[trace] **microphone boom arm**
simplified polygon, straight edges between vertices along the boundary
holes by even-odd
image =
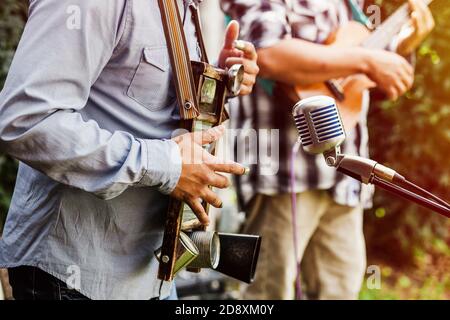
[[[450,219],[450,205],[446,202],[431,194],[427,193],[433,200],[427,198],[411,190],[406,189],[398,185],[406,182],[410,185],[415,186],[409,182],[401,175],[395,171],[372,160],[356,156],[345,155],[340,153],[340,148],[337,147],[323,154],[328,165],[336,168],[340,172],[360,181],[365,184],[373,184],[389,192],[397,195],[434,211]]]
[[[377,186],[391,193],[401,197],[405,199],[416,203],[424,207],[434,211],[450,219],[450,209],[445,207],[442,205],[419,195],[409,190],[403,188],[396,185],[375,177],[372,183]]]
[[[328,165],[332,167],[336,167],[337,170],[358,180],[366,184],[371,183],[374,177],[378,177],[386,181],[393,182],[406,180],[405,178],[392,169],[382,165],[375,161],[357,156],[353,156],[342,154],[340,152],[340,147],[336,147],[329,151],[324,153],[325,160]]]

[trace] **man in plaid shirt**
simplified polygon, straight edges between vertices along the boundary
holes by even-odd
[[[291,85],[320,83],[330,79],[339,78],[357,74],[366,74],[389,99],[396,99],[412,87],[414,75],[412,66],[403,57],[411,54],[435,26],[430,12],[422,0],[409,0],[412,11],[410,32],[400,34],[392,45],[398,53],[382,50],[372,51],[362,48],[339,48],[322,45],[336,30],[355,18],[355,11],[361,13],[365,1],[346,0],[221,0],[221,7],[227,15],[240,22],[242,37],[254,43],[258,50],[261,80],[251,96],[241,98],[239,111],[232,114],[234,127],[242,129],[242,136],[238,136],[237,147],[249,154],[249,165],[254,164],[251,176],[238,179],[238,188],[241,202],[247,212],[247,220],[244,228],[246,233],[262,234],[263,239],[256,281],[245,290],[244,299],[292,299],[294,295],[294,284],[298,270],[294,250],[290,192],[295,192],[297,197],[298,255],[302,260],[302,271],[309,299],[356,299],[365,273],[366,262],[364,237],[362,228],[363,209],[371,206],[372,190],[353,179],[345,177],[326,165],[322,156],[311,156],[300,151],[296,158],[295,187],[291,189],[289,160],[292,148],[298,136],[291,114],[292,103],[274,91],[270,81]],[[347,128],[347,139],[343,147],[343,152],[368,158],[368,141],[367,118],[369,99],[366,93],[359,120],[354,128]],[[279,162],[265,165],[245,140],[245,129],[279,129],[279,139],[275,142],[267,135],[258,135],[258,150],[264,147],[275,153],[279,150]]]

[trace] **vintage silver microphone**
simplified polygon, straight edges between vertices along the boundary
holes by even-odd
[[[303,149],[310,154],[322,154],[339,147],[345,141],[346,137],[345,131],[341,119],[335,100],[330,97],[324,96],[316,96],[299,101],[293,108],[293,114],[296,125],[299,131]]]
[[[293,107],[293,114],[295,123],[299,131],[302,146],[305,152],[315,155],[319,154],[323,154],[326,162],[329,166],[334,167],[340,172],[352,177],[366,184],[372,183],[391,192],[423,205],[444,215],[450,218],[450,205],[446,202],[425,190],[415,185],[393,170],[380,164],[375,161],[357,156],[353,156],[341,154],[340,146],[345,141],[346,137],[345,131],[341,117],[338,108],[334,99],[326,96],[315,96],[300,101]]]
[[[299,132],[303,149],[310,154],[323,154],[328,165],[335,167],[340,171],[350,175],[366,184],[370,183],[374,175],[392,182],[396,178],[402,179],[403,177],[399,175],[393,170],[381,165],[374,161],[359,157],[344,155],[340,154],[340,147],[346,138],[346,134],[338,108],[334,99],[326,96],[317,96],[302,100],[295,105],[293,111],[294,119]]]

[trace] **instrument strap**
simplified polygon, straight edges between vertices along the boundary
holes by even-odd
[[[188,49],[182,21],[178,7],[177,0],[158,0],[166,40],[170,58],[179,107],[181,118],[184,120],[193,119],[199,116],[199,105],[195,88],[194,78]]]
[[[347,4],[350,9],[351,9],[352,13],[353,20],[357,21],[366,26],[369,30],[373,30],[373,26],[370,20],[369,19],[358,4],[353,0],[346,0]]]

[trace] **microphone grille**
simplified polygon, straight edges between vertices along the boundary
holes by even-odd
[[[344,134],[344,129],[340,119],[340,116],[337,109],[336,104],[333,104],[328,106],[320,108],[311,112],[310,114],[315,132],[316,132],[318,141],[321,142],[337,137]]]
[[[345,140],[345,132],[339,112],[334,99],[324,96],[319,96],[305,99],[296,104],[294,108],[293,113],[295,124],[299,132],[302,145],[305,151],[314,154],[320,154],[338,146]]]
[[[310,130],[307,123],[306,118],[304,114],[294,115],[294,120],[299,132],[302,143],[304,147],[311,145],[313,143],[311,133],[310,135]]]

